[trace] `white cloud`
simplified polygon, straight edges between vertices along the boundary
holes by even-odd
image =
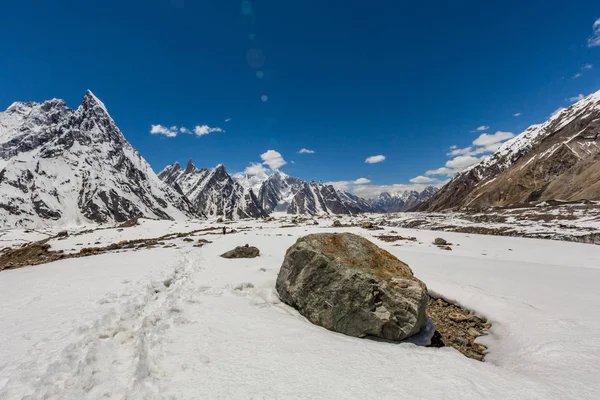
[[[583,75],[580,73],[576,73],[573,77],[573,79],[577,79]]]
[[[582,94],[580,94],[577,96],[568,98],[567,100],[572,103],[577,102],[584,99],[586,97]]]
[[[486,157],[490,153],[497,151],[505,141],[516,136],[510,132],[497,131],[493,134],[483,133],[472,142],[472,145],[464,148],[456,148],[456,146],[452,146],[447,154],[451,159],[446,162],[444,167],[426,171],[425,176],[436,175],[442,175],[451,176],[462,171],[467,168],[478,163]],[[483,156],[475,157],[479,155]]]
[[[182,133],[189,134],[193,133],[199,136],[205,135],[214,132],[225,132],[220,128],[212,128],[206,125],[196,126],[193,132],[189,129],[185,127],[179,127],[175,126],[167,127],[160,125],[152,125],[150,133],[153,134],[159,134],[164,135],[168,137],[176,137],[178,133]]]
[[[151,128],[150,133],[154,135],[164,135],[168,137],[176,137],[178,133],[178,128],[175,126],[169,128],[158,124],[159,125],[151,125]]]
[[[523,114],[519,113],[521,112],[513,114],[514,117],[518,117]]]
[[[365,185],[372,181],[366,178],[359,178],[353,181],[349,180],[347,181],[337,181],[325,182],[326,185],[331,185],[338,190],[343,191],[350,192],[354,192],[355,188],[360,186]]]
[[[426,171],[425,175],[453,175],[454,173],[455,172],[451,169],[446,167],[442,167],[432,170],[430,170]]]
[[[487,126],[483,125],[484,126],[480,126],[476,128],[476,131],[485,131],[489,129],[490,127],[491,126]]]
[[[452,150],[457,149],[457,145],[452,145],[451,147],[450,145],[450,150]]]
[[[217,132],[224,132],[224,130],[218,127],[210,127],[206,125],[199,125],[194,128],[194,134],[198,136],[201,136],[206,135],[210,133]]]
[[[456,148],[446,154],[448,156],[453,157],[459,155],[463,155],[470,154],[473,152],[473,148],[470,146],[465,148],[460,149]]]
[[[435,181],[435,179],[424,176],[417,176],[417,177],[410,179],[410,182],[418,184],[421,183],[431,183]]]
[[[287,164],[280,153],[274,150],[268,150],[260,156],[263,161],[263,164],[269,166],[270,169],[275,170]]]
[[[493,134],[485,134],[487,133],[482,134],[476,139],[472,143],[476,146],[486,146],[492,144],[498,143],[511,138],[515,136],[513,133],[509,132],[498,131]]]
[[[592,48],[590,47],[600,46],[600,18],[598,19],[597,19],[593,25],[593,29],[594,33],[592,37],[588,39],[588,47]]]
[[[298,154],[314,154],[315,152],[314,150],[306,149],[307,148],[303,148],[298,151]]]
[[[479,158],[471,156],[458,156],[446,162],[445,166],[457,172],[460,172],[465,169],[473,165],[477,164],[480,160]]]
[[[229,117],[225,119],[224,122],[229,122],[233,119]]]
[[[593,67],[593,65],[588,63],[589,64],[584,64],[582,67],[583,70],[588,69],[592,69]]]
[[[365,162],[366,163],[370,164],[383,162],[386,158],[385,156],[381,155],[377,155],[375,156],[371,156],[366,159]]]

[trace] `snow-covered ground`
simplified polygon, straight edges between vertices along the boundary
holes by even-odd
[[[329,228],[330,221],[321,221],[321,225],[281,228],[282,222],[242,221],[227,225],[228,229],[249,228],[224,236],[218,231],[201,231],[192,237],[214,241],[199,249],[181,238],[170,241],[178,247],[120,251],[0,272],[0,399],[155,399],[163,398],[186,399],[393,398],[446,399],[597,399],[600,392],[600,247],[587,244],[393,228],[373,232],[358,228]],[[478,312],[494,323],[489,335],[478,339],[490,349],[484,363],[469,359],[451,348],[425,348],[406,343],[394,344],[343,336],[311,324],[294,310],[280,302],[273,286],[286,249],[299,237],[311,232],[348,231],[363,235],[407,262],[432,291]],[[170,232],[186,232],[211,226],[210,222],[143,221],[141,225],[121,230],[105,229],[50,242],[51,248],[69,250],[131,239],[158,237]],[[247,243],[259,247],[262,255],[255,259],[221,259],[218,254]],[[2,234],[3,245],[41,238],[41,233],[17,231]],[[375,237],[393,230],[419,240],[384,243]],[[438,235],[453,243],[453,251],[444,251],[430,244]]]

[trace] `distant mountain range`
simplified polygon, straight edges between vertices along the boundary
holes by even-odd
[[[75,110],[68,108],[63,100],[54,99],[41,103],[14,102],[5,112],[0,112],[0,223],[2,227],[30,227],[50,225],[77,225],[90,222],[101,223],[118,223],[137,217],[164,219],[174,219],[218,217],[233,219],[266,217],[274,212],[304,215],[335,214],[352,214],[371,212],[401,211],[429,197],[436,189],[431,187],[420,193],[383,194],[377,200],[366,200],[321,182],[307,182],[276,171],[260,179],[242,174],[229,175],[224,166],[219,165],[213,169],[197,168],[190,160],[184,170],[176,163],[167,167],[157,176],[149,165],[127,141],[110,116],[105,106],[91,91],[85,94],[82,104]]]
[[[581,200],[600,200],[600,90],[571,106],[556,113],[545,123],[532,126],[519,135],[504,143],[499,150],[476,165],[458,174],[432,197],[414,209],[423,211],[436,211],[454,209],[478,209],[519,205],[550,200],[572,201]]]

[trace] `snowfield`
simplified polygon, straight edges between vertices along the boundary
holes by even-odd
[[[180,238],[168,242],[178,247],[118,251],[0,272],[0,400],[24,399],[371,399],[393,398],[416,399],[598,399],[600,392],[600,247],[588,244],[407,229],[391,227],[377,231],[354,228],[330,228],[331,220],[319,220],[321,224],[282,228],[283,222],[241,221],[225,225],[239,232],[223,236],[220,230],[198,232],[192,238],[213,241],[200,249]],[[307,233],[347,231],[363,235],[409,264],[416,276],[426,283],[431,292],[459,303],[488,318],[493,325],[490,334],[477,339],[490,349],[484,363],[467,358],[452,348],[426,348],[407,343],[391,343],[348,337],[311,324],[293,309],[280,302],[273,286],[287,248]],[[171,232],[187,232],[221,224],[204,221],[179,222],[142,220],[139,226],[122,229],[104,229],[49,242],[53,248],[68,252],[92,245],[101,246],[127,239],[158,237]],[[255,259],[222,259],[219,254],[245,243],[259,247],[262,255]],[[1,231],[2,246],[46,237],[43,232]],[[403,236],[416,236],[417,242],[384,243],[375,237],[393,230]],[[452,251],[441,250],[430,243],[439,236],[453,243]]]

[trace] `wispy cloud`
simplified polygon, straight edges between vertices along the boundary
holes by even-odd
[[[218,127],[214,128],[204,125],[200,126],[196,126],[193,131],[185,127],[181,127],[175,126],[168,127],[158,124],[156,125],[151,125],[150,133],[154,135],[163,135],[169,137],[176,137],[178,133],[191,134],[193,133],[198,136],[202,136],[214,132],[226,132]]]
[[[357,185],[361,185],[370,183],[372,181],[366,178],[357,178],[353,183]]]
[[[512,115],[515,117],[518,117],[523,114],[519,112]]]
[[[314,150],[306,149],[307,148],[303,148],[298,151],[298,154],[314,154],[315,152]]]
[[[581,77],[583,75],[580,73],[576,73],[573,77],[573,79],[577,79]]]
[[[491,128],[489,127],[491,126],[487,126],[483,125],[478,127],[477,126],[476,131],[485,131]]]
[[[224,122],[229,122],[233,119],[229,117],[225,119]]]
[[[194,128],[194,134],[198,136],[201,136],[209,134],[215,132],[224,132],[224,130],[218,127],[210,127],[206,125],[199,125]]]
[[[592,37],[588,39],[588,47],[593,47],[600,46],[600,18],[594,22],[593,27],[593,33]]]
[[[574,103],[584,99],[586,97],[582,94],[579,94],[579,95],[572,97],[568,98],[567,101]]]
[[[435,182],[435,179],[425,176],[418,176],[411,179],[410,178],[410,182],[418,184],[426,183],[430,183]]]
[[[582,67],[583,70],[588,69],[592,69],[593,67],[593,65],[591,64],[584,64]]]
[[[275,170],[287,164],[280,153],[274,150],[268,150],[260,156],[263,161],[263,164],[268,166],[270,169]]]
[[[442,175],[451,176],[464,170],[480,162],[490,154],[498,150],[505,141],[510,139],[516,136],[511,132],[498,131],[493,134],[483,133],[472,141],[472,145],[464,148],[456,148],[456,146],[452,146],[447,154],[451,159],[447,161],[443,167],[426,171],[425,175],[428,176]]]
[[[376,156],[371,156],[366,159],[365,162],[366,163],[371,164],[383,162],[386,158],[384,155],[374,155]]]
[[[156,125],[151,125],[151,128],[150,133],[153,135],[163,135],[167,137],[176,137],[179,131],[177,126],[167,127],[158,124]]]

